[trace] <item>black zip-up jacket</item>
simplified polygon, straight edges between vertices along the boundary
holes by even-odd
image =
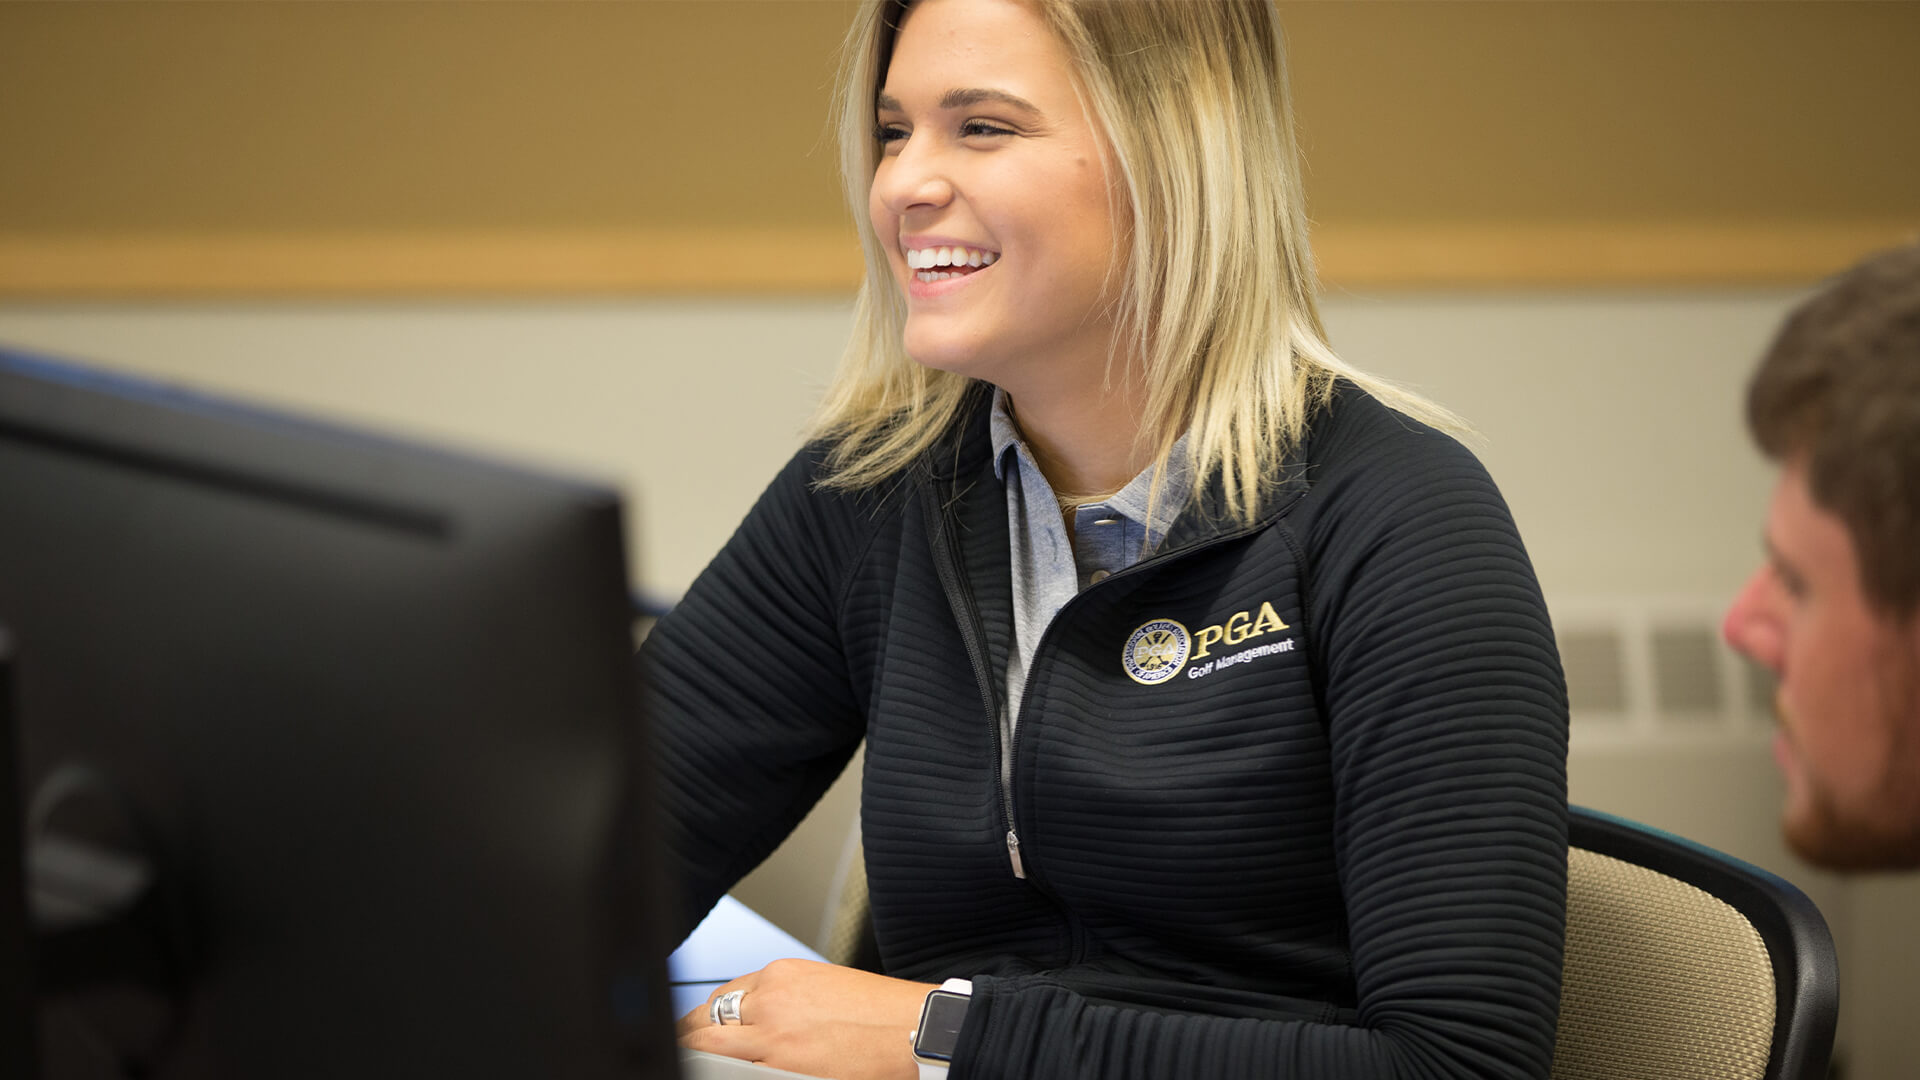
[[[815,490],[824,451],[810,446],[793,459],[640,654],[659,746],[671,863],[685,881],[682,933],[784,838],[865,739],[862,824],[876,934],[889,973],[924,981],[971,976],[974,990],[951,1078],[1544,1078],[1549,1072],[1560,984],[1566,863],[1564,686],[1543,599],[1505,505],[1480,464],[1460,445],[1344,384],[1247,528],[1222,515],[1216,479],[1146,561],[1085,589],[1057,614],[1031,662],[1006,785],[1001,781],[999,713],[1013,634],[1005,491],[993,473],[984,393],[960,428],[899,481],[859,495]]]

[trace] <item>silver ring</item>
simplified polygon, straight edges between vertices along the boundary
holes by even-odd
[[[744,996],[745,990],[734,990],[723,994],[713,1000],[710,1006],[710,1022],[716,1026],[725,1025],[741,1025],[740,1003]]]

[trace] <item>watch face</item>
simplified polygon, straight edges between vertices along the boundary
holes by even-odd
[[[916,1057],[950,1062],[970,1001],[967,995],[934,990],[926,999],[914,1046]]]

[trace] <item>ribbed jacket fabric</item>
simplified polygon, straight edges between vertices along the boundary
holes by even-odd
[[[1004,786],[996,721],[1012,633],[1005,495],[992,471],[983,393],[969,421],[898,482],[859,495],[815,491],[823,450],[808,447],[777,477],[730,542],[641,649],[641,672],[658,741],[671,861],[684,882],[683,932],[790,831],[865,738],[862,821],[876,932],[889,973],[927,981],[971,976],[975,988],[952,1078],[1546,1078],[1560,987],[1566,871],[1564,684],[1543,600],[1508,511],[1484,469],[1462,446],[1344,384],[1247,528],[1222,515],[1217,482],[1204,489],[1151,558],[1086,589],[1060,611],[1035,652]],[[1024,880],[1013,872],[1008,833],[1017,833]]]

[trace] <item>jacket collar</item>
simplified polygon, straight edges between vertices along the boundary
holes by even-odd
[[[1262,507],[1253,524],[1242,523],[1228,512],[1223,483],[1216,472],[1199,483],[1191,501],[1178,515],[1154,558],[1215,540],[1255,532],[1285,515],[1308,490],[1313,439],[1311,432],[1263,492]],[[969,389],[959,417],[948,433],[923,455],[920,470],[944,505],[954,508],[971,488],[985,483],[1000,491],[995,469],[991,416],[994,387],[977,381]],[[976,514],[996,513],[1004,529],[1005,499],[965,499]],[[981,528],[989,523],[982,521],[968,523]]]

